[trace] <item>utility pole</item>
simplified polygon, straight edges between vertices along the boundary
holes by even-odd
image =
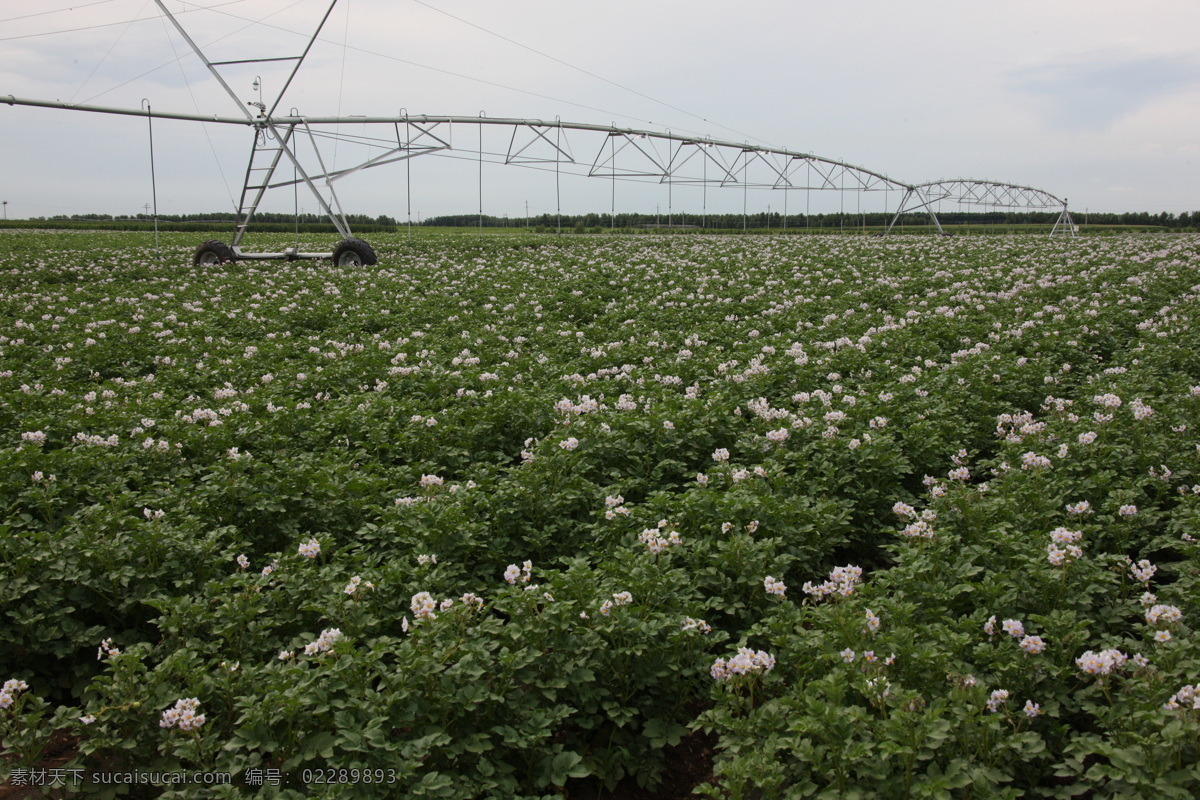
[[[7,208],[8,202],[9,201],[6,200],[2,201],[3,205],[3,209],[4,215],[3,217],[6,222],[7,218]]]

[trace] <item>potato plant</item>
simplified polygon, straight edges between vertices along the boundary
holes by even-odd
[[[1200,651],[1192,630],[1200,610],[1200,531],[1200,237],[1180,235],[1057,240],[1041,237],[436,237],[374,239],[379,265],[341,269],[319,261],[191,266],[189,236],[169,235],[163,260],[134,235],[10,232],[0,238],[0,609],[0,733],[9,783],[28,786],[53,738],[70,737],[73,769],[231,772],[229,786],[143,787],[159,796],[379,796],[381,775],[391,796],[415,798],[565,797],[637,783],[653,790],[672,747],[698,730],[720,735],[713,780],[696,791],[714,797],[1194,797],[1200,786]],[[330,786],[303,780],[319,771],[359,777]],[[52,791],[116,793],[86,782]]]

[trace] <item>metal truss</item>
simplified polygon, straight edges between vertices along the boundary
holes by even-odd
[[[0,96],[0,103],[246,126],[252,128],[254,137],[243,184],[233,245],[237,257],[255,257],[240,253],[242,239],[267,190],[304,183],[344,239],[349,240],[352,234],[334,187],[335,182],[364,170],[425,155],[453,155],[454,128],[475,128],[476,136],[467,136],[474,148],[456,148],[461,157],[576,174],[590,177],[702,186],[845,192],[900,191],[903,198],[885,233],[889,233],[902,214],[923,209],[944,235],[933,206],[941,200],[992,208],[1062,209],[1053,233],[1076,233],[1065,201],[1037,188],[986,180],[958,179],[911,184],[854,164],[788,149],[663,132],[570,122],[490,117],[407,115],[369,117],[302,116],[294,108],[287,114],[275,113],[337,1],[333,0],[301,53],[289,57],[211,62],[161,0],[154,1],[239,109],[241,116],[200,115],[43,101]],[[220,67],[262,61],[292,61],[292,68],[281,90],[271,103],[242,101],[221,75]],[[372,154],[352,167],[329,169],[321,153],[321,144],[330,140],[367,146]],[[502,128],[507,147],[484,151],[484,128]],[[372,130],[372,134],[348,134],[333,126],[352,125]],[[581,160],[574,153],[595,153]],[[291,176],[280,169],[291,163]]]
[[[946,235],[932,206],[943,200],[950,200],[959,204],[985,207],[1035,210],[1061,208],[1059,220],[1055,225],[1052,234],[1062,233],[1077,234],[1077,228],[1071,223],[1066,200],[1036,188],[987,180],[961,178],[930,182],[908,186],[897,210],[884,233],[889,233],[902,214],[924,209],[929,215],[939,234]],[[1059,227],[1065,218],[1067,222]]]

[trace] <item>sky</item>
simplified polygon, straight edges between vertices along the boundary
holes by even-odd
[[[964,176],[1034,187],[1069,200],[1072,212],[1200,211],[1200,2],[1015,0],[1001,4],[935,0],[678,2],[616,0],[598,4],[561,0],[339,0],[279,107],[312,116],[418,114],[556,120],[672,132],[782,147],[859,165],[909,184]],[[5,96],[160,111],[230,116],[243,114],[150,0],[0,0],[0,198],[8,219],[83,213],[142,214],[154,200],[163,215],[236,209],[253,134],[245,127],[167,120],[153,121],[153,181],[147,119],[5,104]],[[511,134],[497,127],[457,125],[449,134],[454,151],[367,170],[337,182],[338,197],[345,211],[416,220],[456,212],[521,217],[528,213],[635,212],[894,211],[899,193],[806,192],[607,180],[558,171],[479,162],[478,152],[505,152]],[[163,0],[212,61],[298,56],[329,5],[329,0]],[[242,103],[257,100],[256,76],[268,104],[284,85],[290,61],[222,66],[221,72]],[[262,210],[317,212],[313,196],[279,188],[267,194]],[[327,165],[343,168],[383,150],[325,141],[320,148]],[[567,143],[586,172],[597,141],[583,137]],[[390,128],[348,123],[339,133],[388,137]]]

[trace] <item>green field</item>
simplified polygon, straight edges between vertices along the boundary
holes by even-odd
[[[1056,238],[1045,236],[480,236],[470,231],[370,234],[380,263],[350,270],[321,262],[242,262],[194,268],[191,253],[205,234],[163,233],[160,259],[147,233],[0,231],[0,650],[2,775],[14,791],[172,797],[647,797],[793,798],[1195,797],[1200,790],[1200,563],[1200,236],[1189,234]],[[225,785],[165,785],[200,771],[231,775]],[[291,247],[290,235],[259,234],[253,248]],[[302,233],[301,249],[328,250],[334,237]],[[101,776],[141,772],[143,785],[119,787]]]

